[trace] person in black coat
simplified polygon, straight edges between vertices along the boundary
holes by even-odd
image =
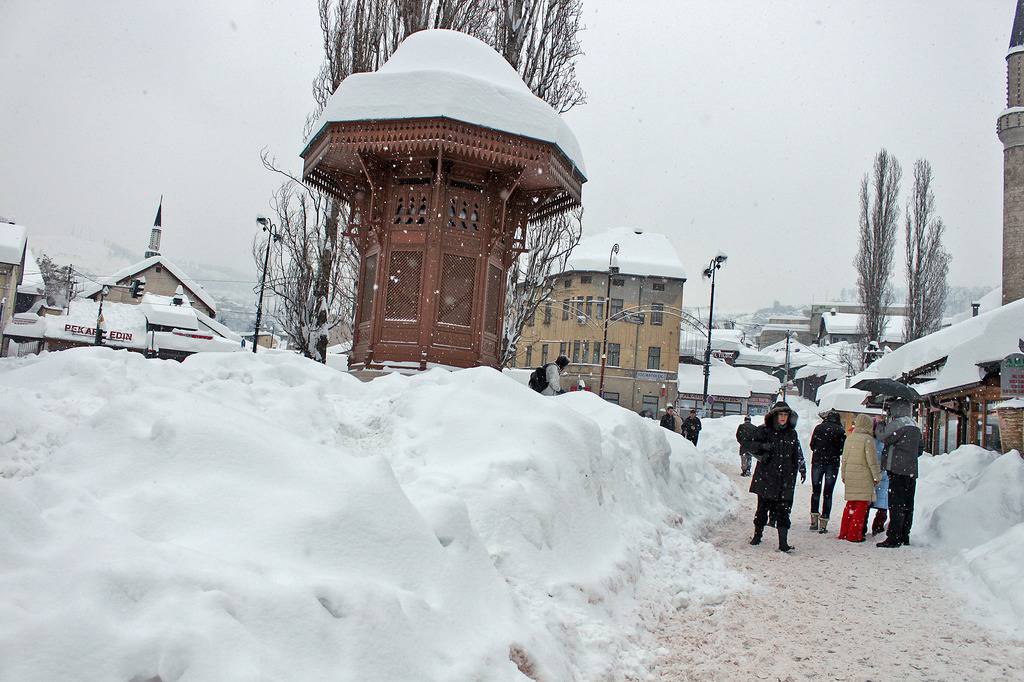
[[[760,544],[764,527],[768,520],[769,512],[773,513],[778,533],[780,551],[788,552],[794,549],[788,542],[788,533],[790,526],[790,512],[792,505],[797,474],[801,476],[801,482],[806,481],[806,470],[801,447],[796,429],[797,416],[785,401],[778,401],[765,416],[764,425],[758,427],[753,455],[757,461],[749,491],[759,497],[754,519],[754,535],[749,544],[755,545]]]
[[[744,421],[739,426],[736,433],[736,439],[739,444],[739,451],[741,462],[741,476],[749,476],[751,471],[751,465],[752,453],[757,432],[757,427],[751,423],[751,418],[749,415],[744,417]]]
[[[698,416],[695,409],[691,409],[688,417],[682,422],[682,435],[689,440],[696,446],[698,442],[700,431],[702,427],[701,421]]]
[[[812,490],[810,518],[810,530],[826,533],[832,505],[832,496],[839,472],[843,447],[847,438],[838,413],[831,410],[825,417],[822,423],[815,427],[810,442],[812,452],[811,473]]]
[[[676,425],[676,417],[674,407],[670,405],[667,406],[665,415],[660,419],[660,425],[665,428],[678,433]]]

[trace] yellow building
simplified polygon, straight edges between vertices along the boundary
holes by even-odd
[[[664,235],[620,228],[584,238],[574,251],[565,272],[553,276],[554,288],[549,299],[541,303],[533,320],[526,325],[518,346],[515,367],[530,368],[551,362],[563,354],[571,363],[562,380],[565,391],[583,385],[587,391],[599,392],[602,355],[606,355],[603,398],[637,412],[646,410],[655,416],[677,397],[678,353],[685,273],[676,251]],[[608,326],[607,347],[603,341],[605,322]],[[613,245],[618,245],[618,254],[612,254]]]

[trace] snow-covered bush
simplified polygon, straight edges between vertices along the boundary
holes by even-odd
[[[652,662],[646,624],[672,605],[719,598],[742,581],[699,536],[732,509],[736,496],[731,483],[680,437],[588,393],[544,398],[490,368],[386,377],[368,383],[288,353],[196,355],[179,364],[100,348],[0,361],[0,386],[12,407],[0,433],[0,679],[35,680],[441,680],[594,679],[644,673]]]

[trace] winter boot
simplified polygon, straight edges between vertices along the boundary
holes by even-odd
[[[874,537],[884,531],[887,518],[887,510],[883,509],[877,509],[873,520],[871,532]]]
[[[819,527],[818,534],[827,534],[827,525],[829,520],[828,517],[821,516],[823,517],[819,517]]]
[[[820,515],[817,513],[810,513],[810,524],[809,531],[819,531],[819,521]]]
[[[749,544],[754,545],[758,545],[761,543],[763,531],[763,526],[759,526],[755,525],[755,529],[754,534]]]
[[[788,553],[796,548],[788,544],[788,528],[778,528],[779,546],[779,551]]]

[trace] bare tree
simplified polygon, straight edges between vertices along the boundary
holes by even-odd
[[[76,280],[75,274],[71,265],[59,266],[48,254],[42,253],[36,260],[44,283],[46,300],[48,305],[64,309],[77,293]]]
[[[866,342],[881,342],[886,326],[887,309],[891,306],[893,297],[892,274],[896,245],[899,214],[899,189],[902,173],[900,165],[896,159],[883,148],[875,157],[870,178],[866,173],[862,180],[860,191],[859,246],[854,263],[856,269],[859,298],[864,310],[860,328]]]
[[[580,240],[582,233],[582,208],[575,211],[529,225],[527,229],[526,246],[529,250],[515,261],[509,273],[508,290],[505,306],[505,324],[500,357],[500,366],[509,366],[515,358],[524,326],[535,316],[541,303],[550,300],[556,280],[551,276],[565,270],[569,256]]]
[[[263,162],[267,169],[286,178],[270,202],[280,239],[271,242],[266,285],[276,304],[271,314],[288,338],[290,347],[313,359],[324,361],[324,355],[317,345],[326,339],[336,327],[351,319],[355,285],[351,250],[343,249],[331,250],[327,245],[332,231],[336,233],[337,227],[330,224],[333,219],[328,195],[307,188],[299,179],[277,168],[264,151]],[[262,266],[266,251],[269,234],[262,232],[253,242],[253,258]],[[329,272],[325,274],[321,266],[323,253],[331,254]],[[327,295],[323,297],[316,285],[327,277]]]
[[[950,257],[943,244],[944,222],[935,214],[934,193],[931,187],[933,176],[930,164],[926,159],[919,159],[914,165],[914,181],[906,208],[905,229],[905,262],[907,277],[907,303],[908,311],[905,327],[905,341],[909,342],[935,331],[941,326],[947,291],[947,279]]]

